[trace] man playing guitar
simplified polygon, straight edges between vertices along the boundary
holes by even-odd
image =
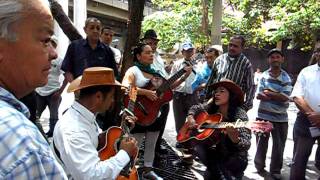
[[[138,150],[137,146],[137,142],[134,138],[130,137],[122,139],[120,142],[119,150],[115,156],[103,161],[99,158],[97,149],[98,145],[98,137],[100,129],[95,121],[95,117],[98,112],[103,112],[109,109],[113,102],[114,94],[116,86],[120,86],[120,83],[115,80],[113,69],[102,67],[93,67],[85,69],[83,75],[72,81],[68,89],[68,92],[80,91],[79,99],[75,101],[67,111],[63,115],[61,120],[55,126],[53,137],[53,145],[57,156],[61,159],[67,173],[73,179],[116,179],[120,172],[129,162],[131,157],[135,156]],[[132,116],[127,116],[126,121],[134,122],[136,118]]]
[[[250,143],[251,135],[250,130],[243,128],[237,129],[231,126],[227,126],[224,132],[219,130],[214,131],[213,135],[219,138],[218,142],[208,141],[212,144],[205,143],[201,143],[195,146],[194,149],[196,154],[207,167],[204,178],[207,180],[216,179],[241,179],[243,175],[243,171],[246,169],[248,161],[247,156],[247,152],[251,144]],[[239,107],[243,104],[244,99],[244,95],[240,87],[230,80],[223,80],[212,85],[214,92],[212,99],[205,103],[192,106],[188,113],[187,124],[189,124],[189,128],[196,128],[197,126],[194,118],[201,112],[207,112],[210,114],[214,114],[218,113],[222,114],[222,122],[234,122],[238,119],[245,121],[249,121],[246,112]]]

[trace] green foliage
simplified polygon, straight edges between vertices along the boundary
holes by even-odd
[[[242,27],[249,33],[241,32],[238,33],[244,34],[249,40],[251,46],[260,46],[266,43],[271,43],[273,44],[284,39],[291,39],[291,48],[299,47],[303,50],[311,50],[315,37],[320,29],[320,0],[231,0],[228,2],[238,8],[235,9],[242,11],[245,14],[242,20],[244,24]],[[262,24],[270,20],[272,20],[279,23],[279,27],[273,32],[269,32],[262,28]],[[224,26],[228,27],[232,27],[232,22],[226,20]],[[263,40],[258,44],[256,44],[257,40]]]
[[[223,17],[222,26],[225,32],[222,39],[222,43],[226,44],[231,36],[235,34],[240,34],[246,37],[248,46],[258,47],[262,47],[268,44],[274,44],[281,40],[287,39],[291,39],[291,48],[300,48],[303,50],[307,50],[311,49],[315,39],[315,36],[319,36],[320,28],[320,0],[227,0],[225,5],[227,9],[233,9],[234,12],[224,13]],[[199,46],[207,44],[207,36],[201,32],[201,23],[202,13],[201,0],[151,0],[155,5],[167,11],[156,14],[146,18],[143,23],[143,31],[150,28],[154,28],[159,34],[163,41],[160,41],[160,47],[169,51],[176,42],[182,42],[188,39]],[[211,20],[214,13],[209,6],[209,25],[211,28]],[[243,16],[237,17],[235,12],[243,12]],[[210,6],[213,0],[209,0]]]
[[[152,2],[158,5],[163,8],[169,8],[173,10],[170,12],[164,11],[155,13],[145,18],[143,22],[143,27],[142,29],[144,33],[148,29],[155,29],[157,32],[161,40],[159,43],[160,48],[166,51],[170,51],[175,43],[190,41],[196,45],[201,46],[202,44],[206,44],[207,39],[205,35],[201,31],[201,5],[199,0],[191,0],[169,1],[164,1],[156,0]]]

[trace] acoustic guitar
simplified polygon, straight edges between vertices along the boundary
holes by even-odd
[[[111,127],[106,131],[100,134],[99,137],[98,153],[101,160],[105,160],[110,158],[116,155],[119,150],[120,146],[120,143],[123,138],[130,136],[130,129],[127,124],[125,120],[125,116],[129,114],[129,115],[133,115],[133,110],[137,95],[137,89],[134,87],[130,87],[129,90],[129,95],[130,99],[128,103],[127,109],[124,110],[124,114],[122,115],[122,119],[121,126],[119,127],[115,126]],[[135,166],[135,162],[138,155],[138,151],[135,156],[131,158],[129,163],[123,168],[116,180],[137,180],[139,179],[137,170]]]
[[[171,89],[172,84],[182,76],[185,72],[184,68],[182,68],[176,73],[167,80],[161,77],[157,77],[152,80],[144,87],[142,88],[150,90],[155,90],[157,94],[158,98],[155,102],[149,99],[145,96],[142,96],[138,95],[135,106],[134,111],[135,115],[138,119],[136,123],[142,126],[148,126],[152,124],[156,119],[159,113],[161,106],[169,102],[173,97],[173,93]],[[124,101],[126,107],[129,101],[129,97],[125,96]],[[192,66],[192,62],[187,61],[185,62],[186,66]]]
[[[195,118],[197,126],[195,129],[190,129],[187,121],[180,130],[177,136],[177,140],[178,142],[187,146],[194,145],[205,142],[208,140],[211,144],[219,141],[219,135],[220,131],[216,133],[215,129],[223,129],[228,126],[232,126],[236,128],[244,127],[249,129],[255,133],[266,133],[271,132],[273,127],[272,123],[265,121],[243,121],[239,120],[235,122],[222,122],[222,114],[218,113],[216,114],[210,115],[206,112],[200,112]]]

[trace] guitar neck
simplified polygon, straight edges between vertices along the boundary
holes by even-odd
[[[163,84],[162,85],[159,89],[161,92],[164,92],[171,88],[171,85],[182,76],[185,72],[184,68],[183,68],[181,69],[172,76]],[[188,66],[190,66],[193,64],[190,62],[186,62],[184,63]]]
[[[205,124],[201,125],[201,128],[210,129],[223,129],[227,127],[227,126],[231,126],[235,128],[239,128],[243,127],[247,128],[251,127],[249,125],[249,121],[239,121],[235,122],[222,122],[214,124]]]
[[[134,113],[135,101],[134,101],[130,99],[128,103],[128,107],[124,109],[124,112],[122,117],[121,126],[123,134],[122,133],[123,137],[125,135],[129,135],[130,133],[130,128],[129,128],[127,123],[129,122],[126,122],[125,118],[127,115],[134,116]]]

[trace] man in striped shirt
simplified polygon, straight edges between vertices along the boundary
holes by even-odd
[[[215,61],[212,68],[212,72],[207,84],[206,89],[206,97],[208,98],[212,97],[212,89],[208,87],[212,84],[218,82],[222,79],[227,79],[231,80],[241,87],[242,91],[244,91],[246,99],[244,104],[242,107],[247,111],[252,108],[254,95],[255,91],[253,80],[253,71],[251,63],[248,59],[242,52],[244,48],[245,43],[245,39],[241,36],[235,34],[230,40],[228,47],[228,52],[218,57]]]
[[[278,49],[271,49],[268,54],[268,61],[270,68],[262,73],[260,81],[258,87],[258,92],[257,99],[261,100],[258,111],[258,115],[257,120],[261,120],[268,121],[272,122],[274,129],[271,131],[273,144],[272,151],[270,167],[270,173],[273,179],[281,179],[281,172],[283,161],[283,153],[287,136],[288,128],[288,116],[287,111],[289,104],[289,97],[291,93],[292,89],[291,81],[290,77],[287,72],[282,69],[281,65],[284,61],[284,57],[282,52]],[[268,146],[268,141],[270,136],[270,132],[264,136],[260,135],[256,137],[257,146],[257,150],[254,161],[258,173],[262,176],[266,176],[265,163]]]

